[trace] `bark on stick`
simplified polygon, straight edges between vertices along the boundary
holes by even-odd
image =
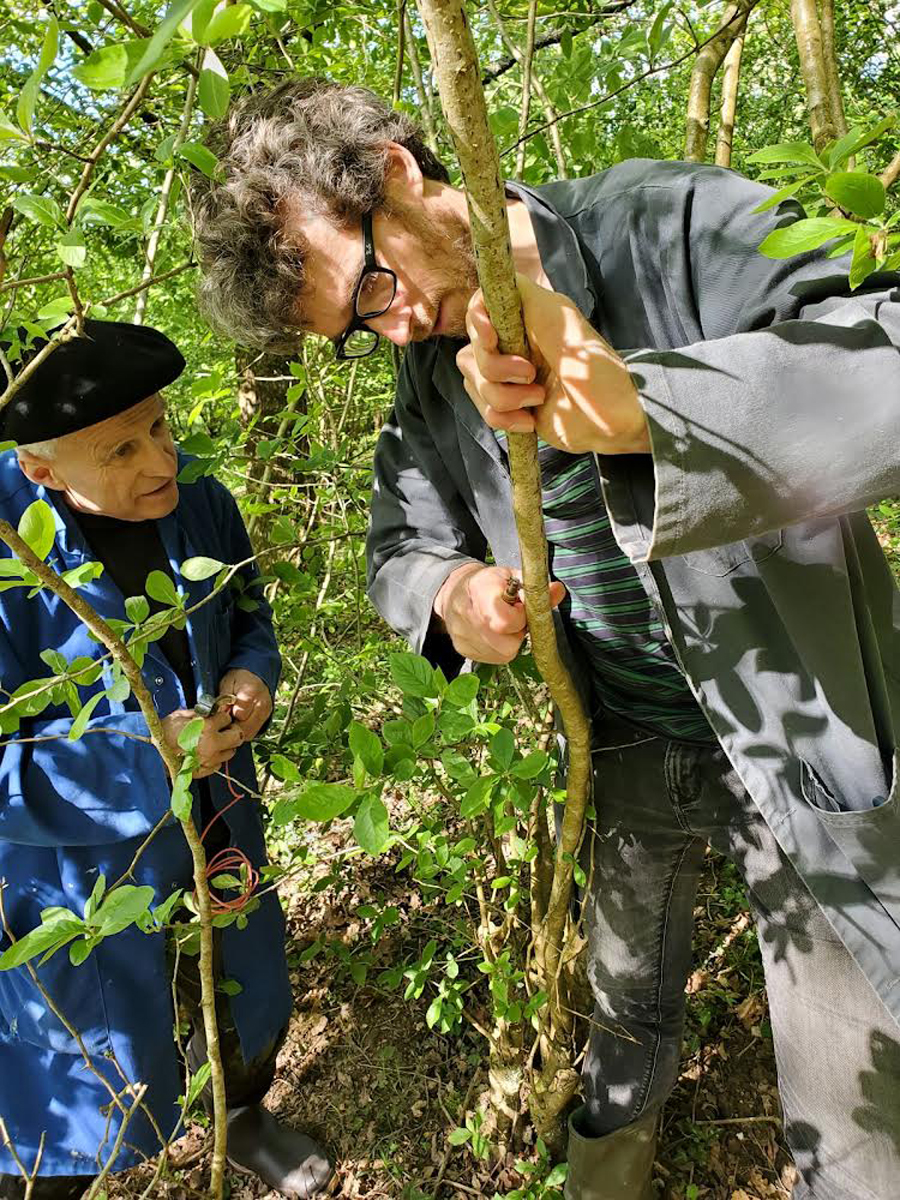
[[[568,918],[575,858],[581,841],[585,810],[591,787],[590,726],[572,679],[559,656],[549,595],[547,546],[544,528],[537,437],[533,434],[510,434],[508,440],[514,511],[520,544],[526,611],[535,661],[560,713],[568,744],[569,758],[565,809],[546,916],[535,936],[535,949],[549,997],[545,1059],[553,1059],[555,1072],[567,1057],[571,1020],[565,1003],[561,964],[562,946]],[[449,131],[454,141],[467,196],[473,244],[485,302],[503,353],[528,354],[528,350],[511,249],[505,197],[496,144],[489,128],[476,51],[461,0],[417,0],[432,50],[434,71]]]

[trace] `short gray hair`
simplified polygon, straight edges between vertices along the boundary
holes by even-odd
[[[48,440],[19,445],[16,447],[17,453],[22,451],[39,458],[47,460],[51,460],[55,459],[58,449],[59,438],[55,438]]]
[[[198,300],[212,326],[246,344],[262,348],[295,346],[302,335],[303,315],[297,302],[304,283],[304,261],[309,248],[299,236],[284,237],[289,201],[300,202],[305,212],[326,217],[346,227],[383,203],[389,143],[396,142],[412,152],[425,177],[448,182],[447,171],[426,144],[417,124],[363,87],[343,86],[320,76],[288,81],[265,93],[248,96],[211,132],[207,142],[219,159],[219,179],[197,179],[192,186],[194,232],[202,269]]]

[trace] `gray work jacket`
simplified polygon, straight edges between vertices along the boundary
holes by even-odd
[[[895,1018],[900,1022],[900,802],[897,797],[895,724],[900,693],[899,595],[863,507],[899,490],[900,314],[896,276],[880,276],[865,292],[849,293],[846,262],[821,253],[772,262],[756,250],[766,233],[799,215],[792,202],[758,215],[752,211],[771,191],[726,170],[692,164],[631,160],[589,179],[551,184],[534,191],[509,185],[529,206],[543,265],[555,289],[570,296],[611,344],[629,357],[650,425],[653,455],[597,456],[598,496],[664,623],[692,690],[751,796],[825,914]],[[495,438],[465,394],[453,357],[460,344],[442,339],[412,346],[406,357],[394,408],[379,440],[369,546],[369,593],[380,614],[419,651],[430,636],[433,597],[448,574],[467,560],[519,563],[507,471]]]

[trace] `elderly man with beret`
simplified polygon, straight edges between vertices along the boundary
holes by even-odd
[[[168,428],[161,390],[180,375],[185,361],[170,340],[152,328],[88,320],[84,336],[61,344],[40,364],[2,413],[2,437],[17,447],[0,456],[0,515],[15,525],[35,499],[51,504],[56,533],[48,562],[60,572],[94,560],[105,568],[80,593],[105,619],[127,619],[125,598],[144,595],[148,573],[161,571],[186,595],[189,618],[149,644],[142,671],[173,749],[186,722],[206,713],[194,788],[194,820],[205,830],[207,855],[234,845],[258,870],[266,860],[250,744],[271,713],[281,663],[255,564],[241,567],[245,603],[228,587],[209,599],[213,581],[189,582],[179,565],[197,554],[236,564],[253,556],[235,500],[212,478],[179,484],[179,456]],[[162,935],[148,936],[133,926],[102,941],[80,967],[61,952],[37,968],[40,989],[24,966],[0,973],[0,1113],[18,1157],[30,1172],[38,1163],[34,1200],[67,1200],[81,1195],[111,1156],[123,1115],[109,1100],[129,1084],[146,1085],[143,1106],[131,1115],[112,1167],[121,1170],[157,1153],[177,1127],[184,1082],[173,1035],[172,974],[184,1009],[195,1021],[186,1056],[195,1070],[206,1058],[195,960],[180,954],[175,968]],[[5,880],[1,950],[41,923],[41,910],[58,905],[81,913],[101,873],[110,884],[127,873],[139,847],[169,809],[171,783],[135,701],[102,700],[93,711],[82,739],[68,739],[73,715],[54,703],[4,741],[0,763],[0,880]],[[228,1097],[228,1161],[288,1196],[309,1197],[323,1190],[332,1173],[326,1156],[311,1138],[278,1123],[260,1103],[272,1082],[291,1007],[280,905],[270,890],[240,919],[215,932],[216,971],[233,985],[216,997]],[[0,595],[0,685],[7,696],[26,682],[50,675],[42,651],[101,659],[103,650],[68,607],[46,589],[31,598],[19,587]],[[178,824],[170,820],[144,848],[129,881],[153,887],[157,905],[178,889],[192,892],[192,859]],[[0,1146],[0,1198],[24,1197],[26,1183],[10,1150]],[[111,683],[108,662],[96,684],[80,689],[82,701]],[[91,1071],[66,1025],[76,1028],[91,1062]],[[227,704],[210,713],[211,699],[228,695]]]

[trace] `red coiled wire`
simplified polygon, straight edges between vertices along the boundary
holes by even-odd
[[[211,906],[214,914],[236,912],[242,911],[252,898],[259,883],[259,873],[244,853],[238,847],[228,846],[216,853],[207,863],[205,874],[208,884],[216,874],[227,872],[234,873],[237,877],[241,876],[242,869],[246,869],[244,887],[238,895],[230,899],[221,898],[210,891]],[[200,835],[200,841],[203,842],[213,824],[246,795],[236,788],[230,774],[227,763],[224,765],[224,775],[232,798],[224,808],[214,814]]]

